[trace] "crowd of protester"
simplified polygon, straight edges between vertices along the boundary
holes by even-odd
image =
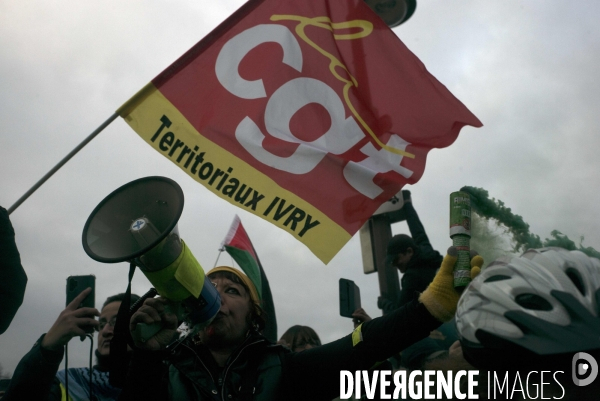
[[[554,248],[532,249],[517,257],[498,260],[483,268],[483,259],[474,252],[471,256],[472,283],[461,294],[453,288],[453,268],[457,259],[455,247],[450,247],[444,256],[433,249],[409,197],[404,206],[411,235],[395,235],[388,245],[388,262],[402,273],[402,291],[397,299],[380,299],[378,304],[385,314],[373,318],[362,308],[355,311],[348,335],[324,345],[315,330],[307,326],[293,325],[274,344],[261,334],[267,319],[257,287],[241,270],[226,266],[216,267],[205,274],[220,294],[221,306],[211,323],[187,336],[180,331],[181,322],[164,297],[148,298],[130,315],[128,330],[134,330],[137,324],[160,325],[161,329],[149,338],[130,337],[123,381],[118,387],[110,377],[110,354],[117,314],[127,294],[119,294],[108,298],[101,309],[78,307],[90,290],[85,290],[63,310],[52,327],[42,335],[17,366],[2,400],[332,400],[340,396],[340,371],[404,370],[411,372],[430,370],[444,372],[479,371],[478,380],[473,391],[482,399],[535,399],[592,400],[600,398],[600,380],[576,379],[575,354],[598,360],[600,354],[600,261],[579,252]],[[27,279],[14,240],[14,231],[5,209],[0,208],[0,298],[2,302],[1,333],[6,330],[22,301]],[[97,331],[96,365],[91,368],[74,368],[58,371],[65,347],[72,338],[88,336],[91,328]],[[554,376],[531,381],[532,372],[555,372]],[[451,399],[455,396],[442,391],[437,399]],[[459,384],[466,394],[467,381],[464,376]],[[490,389],[502,392],[501,397],[490,394]],[[508,386],[500,389],[499,380]]]

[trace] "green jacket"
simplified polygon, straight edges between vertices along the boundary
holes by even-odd
[[[228,365],[223,369],[206,365],[212,362],[205,347],[188,348],[187,344],[179,347],[173,355],[169,369],[170,387],[171,391],[170,398],[176,400],[254,400],[261,401],[283,399],[281,393],[283,355],[290,351],[280,345],[272,345],[261,336],[250,336],[240,348],[231,356]]]

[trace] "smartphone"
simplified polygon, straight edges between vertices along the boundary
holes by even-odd
[[[339,283],[340,314],[342,316],[351,318],[354,311],[361,307],[360,290],[358,286],[351,280],[340,278]]]
[[[78,307],[79,308],[86,307],[95,308],[95,279],[96,279],[94,275],[82,275],[80,276],[70,276],[67,278],[66,295],[66,305],[70,304],[82,291],[89,287],[93,288],[92,289],[91,293],[86,297]]]

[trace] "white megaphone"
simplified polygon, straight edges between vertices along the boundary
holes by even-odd
[[[128,261],[139,267],[160,295],[172,301],[171,311],[193,328],[203,327],[209,324],[220,309],[220,295],[210,281],[206,279],[204,271],[178,233],[177,223],[183,210],[184,199],[183,192],[177,182],[164,177],[147,177],[133,181],[118,188],[101,201],[88,218],[83,230],[82,241],[85,252],[94,260],[105,263],[114,263]],[[145,342],[161,329],[161,324],[147,325],[140,322],[131,336],[135,339]]]

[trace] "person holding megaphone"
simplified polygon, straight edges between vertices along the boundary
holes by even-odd
[[[147,299],[128,319],[129,311],[121,305],[114,330],[118,333],[129,328],[134,349],[119,400],[330,400],[340,395],[340,370],[366,370],[428,335],[434,329],[453,318],[459,296],[453,285],[453,269],[457,259],[456,248],[450,248],[431,284],[420,296],[387,315],[362,323],[350,334],[336,341],[300,352],[293,352],[283,346],[273,344],[261,334],[268,316],[264,313],[256,286],[242,271],[229,267],[217,267],[205,274],[189,248],[179,236],[177,222],[182,213],[184,201],[182,190],[174,181],[164,177],[147,177],[130,182],[109,194],[93,211],[84,227],[82,238],[84,249],[92,259],[105,263],[130,262],[130,282],[137,265],[154,286],[160,297]],[[478,256],[472,258],[473,272],[481,267],[483,259]],[[189,329],[183,337],[177,329],[184,321]]]

